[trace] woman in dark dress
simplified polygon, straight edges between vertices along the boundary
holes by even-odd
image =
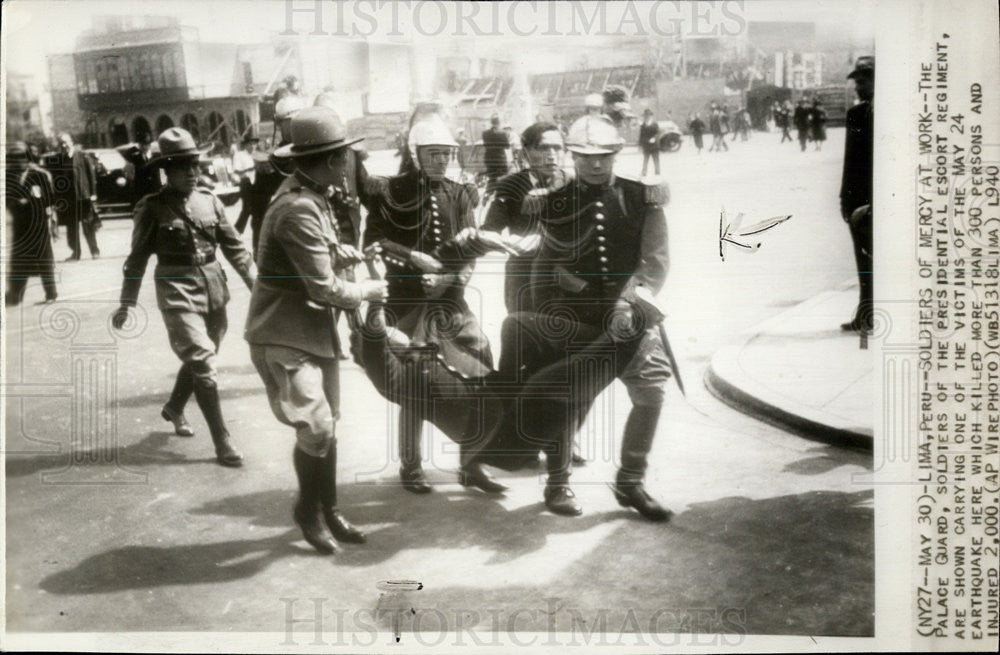
[[[815,143],[815,149],[819,151],[823,142],[826,138],[825,125],[827,121],[827,115],[825,109],[823,109],[821,101],[818,98],[813,101],[813,105],[809,114],[809,119],[811,138]]]
[[[367,199],[369,214],[364,240],[366,247],[378,245],[386,266],[388,286],[386,322],[404,333],[412,343],[430,347],[443,355],[448,364],[465,376],[482,377],[492,370],[493,359],[489,344],[465,300],[465,288],[473,270],[475,253],[456,245],[454,237],[464,230],[475,229],[474,209],[479,199],[474,188],[445,178],[445,172],[457,144],[440,116],[431,115],[413,124],[409,132],[408,149],[414,166],[402,174],[374,185]],[[400,403],[399,440],[401,464],[400,475],[404,488],[416,494],[432,491],[423,471],[420,439],[424,420],[431,408],[426,400],[407,398]],[[501,492],[506,488],[493,481],[480,466],[474,464],[462,467],[460,482],[491,492]]]
[[[706,130],[705,122],[700,118],[700,114],[695,113],[689,124],[689,130],[699,154],[703,147],[703,136]]]

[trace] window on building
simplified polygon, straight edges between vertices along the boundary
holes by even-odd
[[[166,52],[161,55],[164,81],[164,86],[170,88],[178,86],[174,64],[173,52]]]
[[[174,69],[176,77],[176,86],[185,86],[186,80],[184,73],[184,60],[182,51],[178,49],[173,52],[174,64]]]
[[[164,115],[159,116],[156,122],[156,134],[157,136],[168,129],[174,126],[173,120],[168,115],[164,114]]]
[[[108,90],[112,92],[119,92],[123,90],[121,77],[119,69],[119,57],[106,57],[104,60],[105,72]]]
[[[200,131],[197,118],[192,114],[188,113],[181,117],[181,127],[190,133],[196,142],[200,140]]]
[[[149,89],[153,88],[153,76],[150,53],[143,53],[138,57],[139,77],[139,89]]]
[[[158,53],[153,53],[150,57],[151,61],[152,75],[152,87],[157,89],[165,87],[162,56]]]
[[[87,92],[90,94],[94,94],[98,93],[98,82],[96,66],[93,60],[86,61],[87,85]]]
[[[75,64],[75,70],[77,85],[77,93],[81,95],[86,94],[88,91],[87,76],[86,67],[83,62],[77,61]]]

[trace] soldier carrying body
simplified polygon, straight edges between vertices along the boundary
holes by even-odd
[[[356,309],[363,302],[383,299],[385,282],[368,280],[357,282],[344,279],[339,271],[361,260],[356,250],[339,242],[337,223],[330,200],[330,187],[342,181],[351,145],[361,139],[349,139],[337,114],[327,107],[314,107],[301,110],[291,122],[291,144],[276,150],[275,156],[291,164],[293,172],[281,185],[262,222],[258,256],[259,278],[253,291],[244,336],[250,344],[252,362],[262,378],[273,413],[279,421],[297,430],[293,461],[301,492],[292,516],[309,544],[326,555],[337,550],[319,517],[338,541],[362,543],[366,537],[338,512],[336,496],[336,422],[339,417],[339,343],[335,327],[335,308]]]
[[[654,295],[664,286],[668,266],[667,225],[661,205],[666,201],[665,185],[652,186],[614,174],[614,158],[624,143],[613,123],[605,116],[584,116],[571,127],[566,142],[575,159],[576,177],[565,186],[549,194],[542,219],[543,239],[533,270],[534,311],[543,316],[570,316],[589,325],[602,326],[614,339],[616,330],[624,334],[640,329],[646,331],[637,351],[618,376],[625,384],[633,405],[625,426],[621,452],[621,465],[612,491],[621,505],[634,508],[650,520],[665,521],[672,515],[646,492],[642,482],[664,399],[665,388],[674,368],[657,325],[642,325],[633,312],[632,303],[639,287],[645,287],[644,293]],[[582,510],[569,487],[571,449],[567,443],[547,452],[548,479],[544,502],[553,513],[578,516]]]

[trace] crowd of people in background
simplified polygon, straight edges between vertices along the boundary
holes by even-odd
[[[771,118],[775,127],[782,129],[781,143],[793,140],[790,130],[794,127],[801,150],[806,151],[808,142],[814,143],[816,151],[821,150],[822,144],[826,139],[827,112],[822,105],[822,101],[818,98],[809,99],[804,97],[799,99],[795,106],[788,99],[784,103],[774,102],[771,109]]]

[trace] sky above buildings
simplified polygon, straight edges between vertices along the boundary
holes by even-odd
[[[202,41],[259,43],[291,26],[299,35],[316,32],[317,7],[321,20],[320,37],[352,34],[371,39],[415,39],[454,48],[455,41],[495,41],[499,47],[514,40],[521,54],[530,61],[531,45],[544,47],[558,41],[566,48],[597,46],[618,34],[655,36],[678,29],[694,36],[720,30],[732,34],[741,28],[741,20],[816,21],[818,33],[842,33],[845,38],[858,41],[871,40],[873,31],[870,5],[859,0],[786,0],[743,2],[685,3],[672,1],[612,3],[569,2],[453,3],[434,0],[338,2],[329,0],[87,0],[9,0],[3,4],[4,59],[8,68],[21,72],[44,72],[46,54],[72,51],[75,39],[90,26],[94,15],[175,15],[181,23],[198,28]]]

